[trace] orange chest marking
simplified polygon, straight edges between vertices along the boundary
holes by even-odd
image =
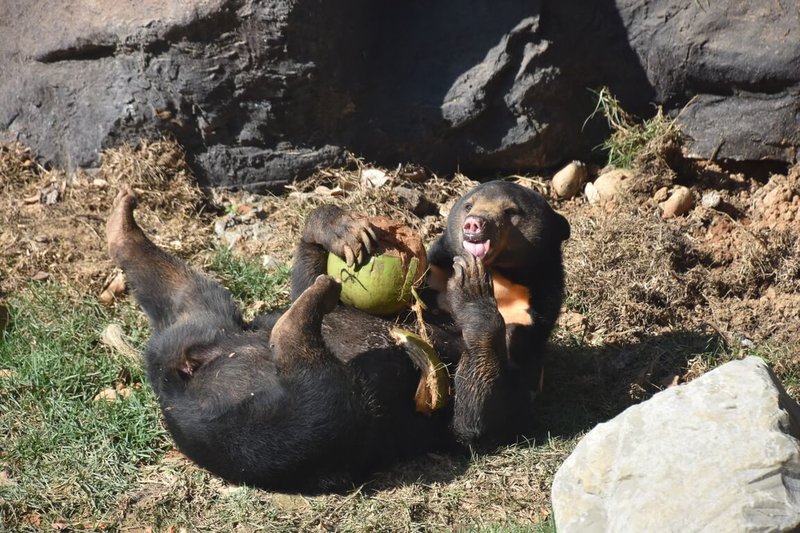
[[[527,287],[514,283],[494,271],[492,277],[494,289],[494,293],[498,309],[504,320],[507,325],[512,324],[531,325],[532,321],[530,313],[530,292]]]
[[[513,324],[528,325],[532,324],[530,313],[530,293],[527,287],[512,282],[500,274],[493,272],[492,277],[495,297],[499,311],[507,325]],[[452,274],[443,268],[431,265],[428,280],[429,286],[438,292],[438,307],[451,313],[446,295],[448,278]]]

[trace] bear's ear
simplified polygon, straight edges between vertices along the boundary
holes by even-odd
[[[177,369],[180,374],[185,378],[191,378],[197,369],[207,364],[217,358],[221,354],[214,345],[193,345],[184,349],[180,362]]]
[[[565,217],[557,212],[553,211],[553,226],[555,229],[555,234],[561,242],[562,241],[568,240],[571,234],[571,229],[569,223]]]

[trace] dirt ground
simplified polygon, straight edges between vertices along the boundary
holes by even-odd
[[[757,347],[780,346],[780,355],[770,360],[779,377],[800,374],[800,270],[800,166],[776,173],[725,168],[713,163],[691,162],[655,177],[643,169],[633,176],[634,185],[606,204],[591,205],[582,193],[569,200],[556,199],[546,178],[513,176],[507,178],[542,191],[571,224],[573,234],[564,247],[568,297],[554,339],[554,367],[550,383],[563,388],[618,391],[605,396],[607,414],[614,415],[625,403],[640,400],[663,388],[696,377],[715,364],[713,357],[687,358],[676,352],[696,340],[700,351],[713,353],[717,345],[731,354]],[[269,267],[278,264],[288,265],[305,214],[316,206],[330,201],[365,214],[383,214],[406,221],[428,242],[440,232],[449,208],[458,196],[475,184],[464,175],[443,179],[418,168],[376,169],[354,159],[347,169],[328,169],[276,196],[197,189],[179,147],[167,140],[107,151],[98,172],[70,174],[37,166],[28,150],[18,145],[0,146],[0,298],[29,284],[52,280],[97,297],[117,274],[105,251],[104,221],[120,183],[131,183],[140,199],[139,221],[157,243],[203,269],[220,246]],[[696,201],[685,215],[664,219],[659,205],[677,184],[689,187]],[[500,491],[520,491],[516,506],[533,489],[539,504],[530,508],[531,520],[540,519],[547,500],[548,487],[531,488],[529,477],[498,485]],[[542,404],[542,432],[569,434],[558,412],[562,403],[553,397]],[[495,472],[514,467],[514,451],[508,451],[477,480],[495,484]],[[796,398],[799,392],[793,381],[788,389]]]

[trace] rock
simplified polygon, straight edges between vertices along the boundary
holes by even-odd
[[[673,191],[668,199],[661,204],[662,212],[662,218],[666,219],[681,216],[689,211],[694,207],[695,201],[694,193],[686,187],[682,186],[678,186]]]
[[[796,161],[800,142],[800,19],[795,5],[782,4],[776,8],[766,3],[723,0],[709,4],[698,2],[684,3],[674,0],[649,0],[645,10],[639,0],[615,0],[619,15],[628,31],[630,48],[639,56],[653,92],[634,99],[642,103],[648,98],[677,115],[679,124],[687,138],[687,151],[691,157],[743,160],[771,159],[791,163]]]
[[[38,271],[32,276],[32,280],[41,282],[44,281],[48,280],[50,277],[49,273],[42,271]]]
[[[430,201],[418,190],[400,186],[402,187],[395,187],[393,190],[402,201],[403,206],[407,208],[411,212],[418,217],[423,218],[427,216],[438,214],[438,209],[437,205]]]
[[[110,304],[123,295],[126,289],[126,278],[124,273],[119,272],[112,280],[99,296],[98,299],[102,304],[106,305]]]
[[[389,179],[387,173],[382,170],[374,168],[363,169],[360,176],[361,185],[366,188],[379,188],[386,184]]]
[[[716,208],[720,205],[722,200],[721,195],[718,191],[709,191],[704,193],[701,199],[701,205],[708,209],[712,209]]]
[[[585,165],[579,161],[573,161],[558,172],[553,176],[552,181],[553,190],[558,197],[564,199],[568,199],[574,197],[580,190],[586,181],[588,175]]]
[[[664,202],[669,196],[669,189],[666,187],[661,187],[654,193],[653,200],[658,203]]]
[[[594,204],[611,202],[619,199],[619,195],[627,188],[628,182],[632,176],[631,171],[623,169],[613,169],[602,174],[592,183],[592,187],[586,186],[585,192],[590,203]]]
[[[308,7],[292,0],[149,0],[96,5],[72,0],[51,0],[45,13],[30,9],[29,0],[0,0],[0,9],[9,23],[0,34],[0,72],[15,72],[0,79],[0,137],[29,144],[45,163],[61,167],[97,167],[102,148],[147,137],[173,136],[186,148],[188,159],[204,184],[258,190],[275,189],[322,166],[342,164],[348,150],[390,167],[411,160],[439,172],[490,172],[538,170],[568,159],[584,157],[608,134],[602,119],[586,122],[596,101],[585,88],[608,86],[629,113],[651,116],[654,102],[676,115],[688,138],[689,153],[710,158],[795,160],[800,142],[800,25],[791,6],[724,0],[713,3],[651,0],[644,10],[638,0],[603,2],[495,2],[491,0],[452,0],[434,3],[391,3],[348,0]]]
[[[652,531],[795,531],[800,525],[800,407],[790,398],[762,359],[750,357],[728,363],[687,384],[671,387],[641,404],[631,407],[610,421],[597,426],[583,438],[554,476],[552,499],[557,531],[561,533]]]
[[[599,193],[592,182],[586,184],[584,191],[584,193],[588,201],[592,205],[597,205],[601,202],[601,198]]]

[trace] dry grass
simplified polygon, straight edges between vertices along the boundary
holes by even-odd
[[[0,208],[0,291],[15,292],[32,279],[47,279],[70,285],[83,292],[98,293],[113,276],[112,267],[105,251],[104,223],[113,199],[122,183],[130,184],[148,207],[139,215],[142,223],[152,230],[151,234],[157,243],[184,257],[193,257],[206,248],[210,231],[197,215],[201,206],[202,194],[187,170],[180,147],[171,141],[144,142],[138,147],[126,146],[105,152],[99,173],[90,176],[82,171],[70,176],[61,171],[45,169],[33,163],[28,152],[17,145],[4,146],[0,152],[0,187],[3,191]]]

